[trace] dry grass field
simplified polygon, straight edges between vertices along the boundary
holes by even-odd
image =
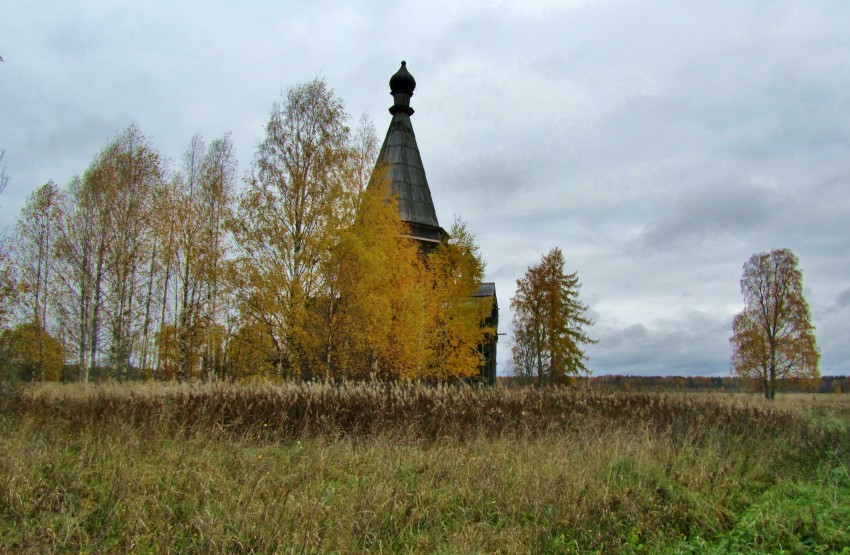
[[[357,383],[340,385],[132,385],[3,387],[0,399],[0,553],[82,552],[427,553],[727,553],[731,552],[850,553],[850,395],[787,394],[771,405],[754,396],[739,394],[619,394],[563,389],[521,389]]]

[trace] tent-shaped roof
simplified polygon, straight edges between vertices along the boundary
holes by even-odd
[[[415,86],[415,81],[406,68],[406,64],[403,60],[401,68],[390,80],[391,93],[394,98],[394,104],[389,110],[393,117],[379,155],[376,168],[385,171],[391,183],[392,192],[397,198],[401,219],[410,226],[412,235],[419,240],[438,243],[446,233],[439,225],[426,176],[410,118],[414,111],[409,105]]]

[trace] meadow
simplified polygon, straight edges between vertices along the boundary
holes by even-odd
[[[0,553],[75,552],[372,553],[850,553],[850,395],[784,394],[771,404],[749,394],[614,393],[590,390],[353,383],[345,384],[164,385],[160,384],[0,386]]]

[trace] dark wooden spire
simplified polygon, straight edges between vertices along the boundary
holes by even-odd
[[[414,111],[410,106],[410,100],[416,85],[415,80],[406,67],[406,62],[402,61],[400,70],[390,78],[391,93],[394,99],[394,104],[389,110],[393,116],[379,155],[374,175],[386,175],[391,183],[392,192],[396,195],[401,219],[409,225],[412,236],[426,245],[435,245],[448,235],[439,225],[430,191],[410,118]]]

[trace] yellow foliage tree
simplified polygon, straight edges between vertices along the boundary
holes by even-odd
[[[237,379],[244,379],[255,376],[264,377],[269,377],[275,374],[275,362],[277,357],[273,341],[266,328],[260,323],[254,322],[239,328],[227,344],[226,351],[226,358],[228,362],[228,376]]]
[[[5,373],[10,377],[26,380],[47,381],[57,381],[61,380],[65,357],[64,350],[60,342],[50,335],[40,326],[32,322],[28,322],[17,326],[13,329],[4,331],[0,339],[0,359],[5,367]]]
[[[280,372],[310,378],[311,338],[307,332],[313,302],[323,295],[324,279],[321,269],[338,235],[338,229],[346,224],[346,188],[349,184],[350,131],[344,122],[347,118],[342,101],[319,79],[288,89],[280,103],[275,104],[266,127],[266,135],[258,150],[253,170],[247,180],[247,187],[240,196],[236,217],[230,222],[242,256],[241,298],[244,311],[255,321],[261,321],[267,328],[279,353]]]
[[[418,247],[408,236],[406,227],[400,219],[395,199],[389,195],[389,184],[384,180],[377,180],[375,185],[363,190],[360,194],[354,225],[342,232],[326,270],[334,297],[326,300],[326,304],[335,303],[334,310],[326,312],[325,327],[334,332],[326,334],[327,339],[334,338],[333,344],[325,343],[325,371],[331,375],[362,376],[370,374],[411,378],[416,377],[421,371],[425,355],[425,327],[423,266]]]
[[[473,297],[483,277],[484,265],[473,237],[461,220],[455,220],[449,238],[428,255],[427,272],[429,286],[427,298],[428,330],[429,334],[427,366],[422,377],[444,380],[457,377],[470,378],[478,374],[484,361],[481,349],[486,334],[496,332],[482,325],[492,309],[490,298],[477,298]]]
[[[325,378],[378,376],[406,379],[445,379],[474,377],[479,373],[483,361],[481,347],[485,334],[494,331],[482,325],[492,308],[489,300],[473,297],[483,274],[483,265],[473,238],[462,222],[455,223],[451,238],[426,255],[400,218],[396,200],[390,193],[390,184],[385,177],[372,179],[372,185],[360,192],[354,224],[342,231],[324,270],[327,296],[314,298],[309,316],[314,320],[302,341],[312,341],[309,350],[314,374]]]
[[[597,343],[585,333],[584,328],[594,323],[586,315],[588,307],[579,301],[580,284],[576,272],[567,275],[564,270],[565,263],[562,251],[557,247],[542,257],[540,264],[530,267],[522,278],[517,281],[517,292],[510,302],[514,312],[513,326],[514,332],[513,361],[515,375],[537,379],[540,385],[547,380],[553,383],[562,381],[567,377],[589,372],[585,365],[587,357],[581,345]]]
[[[168,380],[173,380],[177,378],[181,371],[180,341],[178,328],[170,324],[164,324],[158,330],[155,337],[158,362],[158,378]]]

